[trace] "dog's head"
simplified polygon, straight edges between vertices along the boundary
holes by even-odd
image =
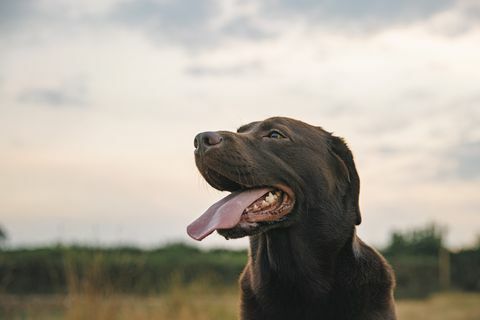
[[[214,230],[228,238],[236,238],[268,231],[272,229],[315,225],[327,232],[331,228],[348,230],[361,222],[358,200],[359,194],[359,179],[351,153],[344,141],[319,127],[315,127],[294,119],[275,117],[259,122],[253,122],[239,128],[236,133],[225,131],[199,133],[195,138],[195,162],[201,174],[211,186],[219,190],[231,191],[231,195],[213,205],[208,211],[188,227],[188,233],[196,239],[202,239]]]

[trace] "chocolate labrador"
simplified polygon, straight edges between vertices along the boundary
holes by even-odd
[[[241,319],[324,319],[338,320],[371,319],[395,319],[393,294],[394,278],[391,268],[381,255],[361,241],[356,235],[355,226],[362,222],[359,207],[359,179],[350,150],[342,139],[320,128],[289,118],[275,117],[259,122],[254,122],[240,127],[236,133],[224,131],[199,133],[195,138],[195,161],[200,172],[209,184],[217,189],[232,193],[213,205],[186,229],[193,239],[201,240],[215,230],[226,238],[250,237],[249,260],[240,278],[241,296]]]

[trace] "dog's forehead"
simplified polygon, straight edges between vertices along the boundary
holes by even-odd
[[[242,126],[238,128],[237,132],[241,133],[254,130],[261,130],[274,128],[277,126],[284,126],[289,127],[293,125],[293,122],[300,122],[298,121],[293,119],[281,117],[273,117],[262,121],[256,121],[243,125]]]
[[[274,117],[261,121],[256,121],[243,125],[237,129],[237,133],[245,133],[253,131],[259,131],[273,129],[288,129],[288,131],[293,131],[314,130],[322,134],[328,133],[320,127],[316,127],[301,121],[289,118],[283,117]]]
[[[244,133],[250,131],[260,123],[260,121],[255,121],[241,126],[237,129],[237,133]]]

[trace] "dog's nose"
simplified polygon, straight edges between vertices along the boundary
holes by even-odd
[[[196,135],[194,142],[195,152],[201,151],[205,151],[209,148],[216,145],[220,144],[223,140],[222,136],[219,133],[215,132],[204,132]]]

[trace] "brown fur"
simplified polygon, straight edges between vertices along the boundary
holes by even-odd
[[[242,126],[237,133],[222,131],[208,134],[215,143],[210,143],[203,133],[197,136],[196,164],[201,173],[212,186],[220,190],[236,191],[240,189],[285,184],[294,191],[296,199],[294,208],[282,221],[261,224],[258,228],[246,230],[237,227],[218,232],[228,238],[250,236],[249,260],[240,278],[241,298],[241,319],[301,319],[360,320],[373,319],[394,320],[395,316],[393,296],[394,278],[391,268],[381,255],[361,241],[356,235],[355,228],[362,221],[358,204],[360,183],[352,155],[344,141],[319,127],[315,127],[293,119],[276,117]],[[280,139],[276,134],[272,135],[273,129],[281,134]]]

